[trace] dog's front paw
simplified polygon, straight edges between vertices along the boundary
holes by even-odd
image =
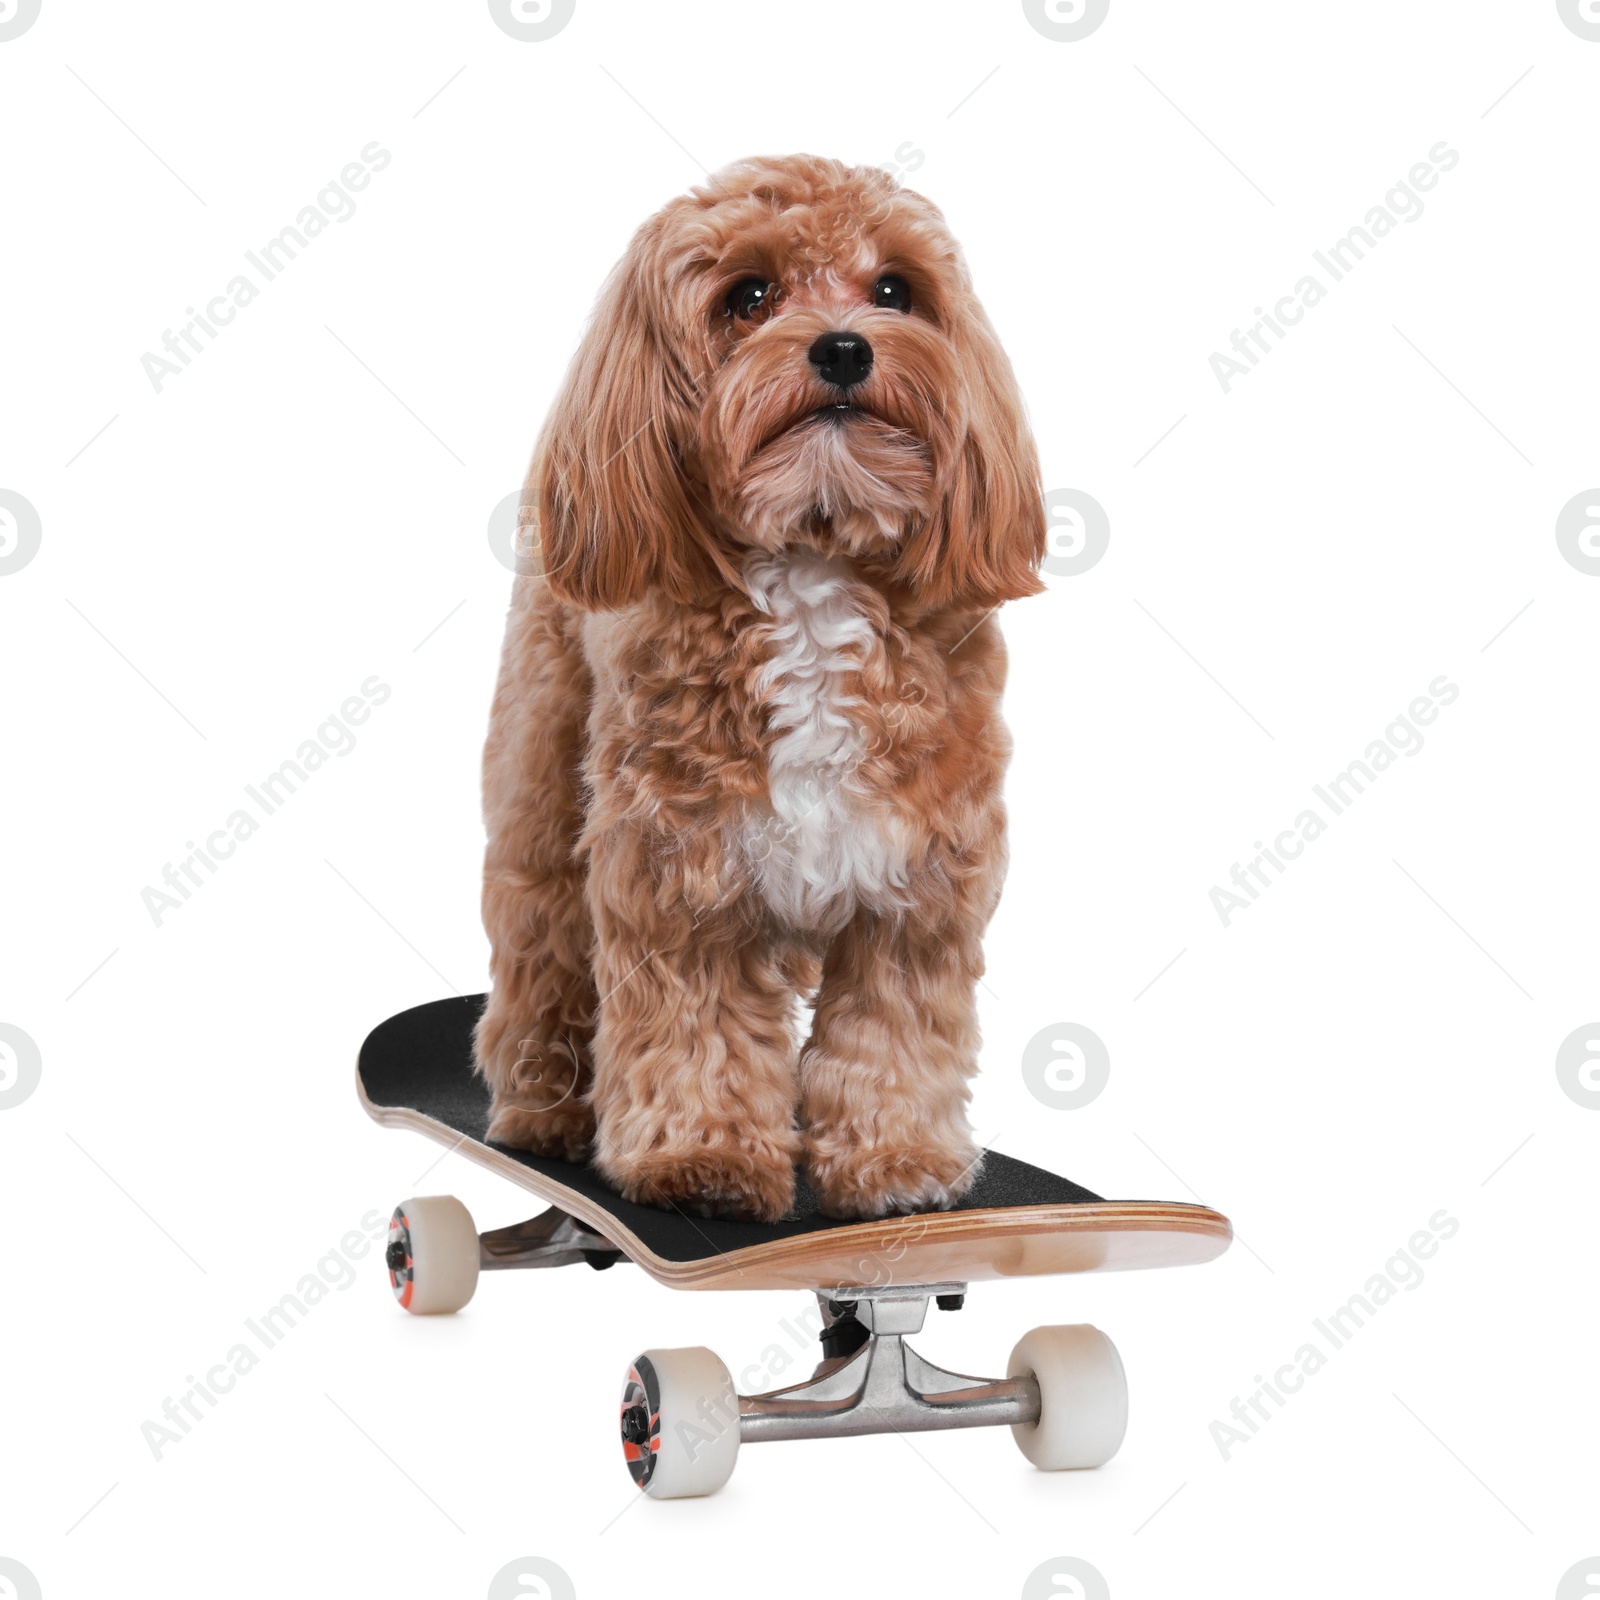
[[[782,1219],[792,1208],[795,1188],[794,1152],[776,1144],[696,1146],[684,1149],[653,1148],[637,1154],[609,1145],[602,1134],[596,1153],[596,1164],[629,1201],[702,1215],[770,1222]]]
[[[572,1098],[554,1108],[521,1104],[515,1100],[497,1098],[492,1102],[490,1122],[485,1137],[487,1141],[529,1151],[540,1156],[581,1164],[587,1161],[594,1134],[595,1124],[593,1113],[584,1102]]]
[[[953,1207],[967,1192],[980,1170],[983,1152],[972,1144],[955,1145],[863,1146],[823,1149],[813,1145],[807,1152],[807,1174],[824,1215],[844,1219],[867,1219]]]
[[[595,1115],[584,1097],[590,1078],[587,1054],[570,1046],[564,1038],[553,1041],[492,1007],[479,1024],[475,1039],[476,1066],[492,1092],[487,1140],[577,1164],[586,1161],[595,1129]]]

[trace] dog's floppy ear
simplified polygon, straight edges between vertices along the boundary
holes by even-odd
[[[952,336],[960,351],[969,395],[966,439],[940,473],[938,497],[927,522],[916,529],[903,545],[897,574],[937,607],[971,603],[989,606],[1043,592],[1037,569],[1046,552],[1046,523],[1037,453],[1010,363],[984,313],[973,300]]]
[[[584,608],[611,609],[634,603],[653,587],[686,601],[702,586],[706,567],[704,525],[683,478],[674,441],[683,437],[694,379],[678,359],[673,333],[667,324],[660,250],[665,220],[659,215],[641,228],[604,287],[540,439],[523,497],[525,509],[537,503],[540,568],[557,595]]]

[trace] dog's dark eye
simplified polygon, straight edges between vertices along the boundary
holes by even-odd
[[[896,275],[885,275],[877,280],[870,291],[872,303],[876,306],[903,312],[909,312],[913,303],[909,284],[903,278]]]
[[[744,320],[753,319],[769,307],[774,286],[765,280],[752,278],[741,281],[730,290],[726,300],[726,310],[728,315]]]

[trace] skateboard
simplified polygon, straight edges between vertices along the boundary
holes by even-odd
[[[1016,1344],[1004,1379],[980,1379],[939,1369],[904,1341],[922,1330],[928,1308],[960,1310],[970,1283],[1005,1278],[1196,1264],[1220,1256],[1233,1236],[1227,1218],[1199,1204],[1107,1200],[1065,1178],[989,1150],[969,1193],[952,1209],[863,1221],[825,1218],[802,1178],[792,1215],[771,1225],[655,1208],[623,1199],[596,1170],[485,1142],[490,1092],[472,1068],[472,1036],[484,996],[436,1001],[401,1013],[373,1030],[359,1052],[356,1091],[365,1110],[381,1124],[417,1131],[538,1196],[549,1208],[531,1220],[480,1234],[462,1202],[448,1196],[412,1197],[394,1210],[384,1259],[398,1304],[413,1314],[450,1314],[468,1304],[484,1271],[632,1262],[660,1283],[679,1289],[798,1289],[813,1294],[821,1360],[810,1380],[762,1394],[739,1394],[723,1361],[704,1348],[646,1350],[628,1367],[619,1414],[622,1453],[635,1484],[654,1499],[710,1494],[729,1479],[741,1445],[770,1440],[1008,1425],[1025,1457],[1044,1470],[1098,1467],[1117,1453],[1127,1424],[1127,1383],[1116,1348],[1090,1325],[1038,1327]]]

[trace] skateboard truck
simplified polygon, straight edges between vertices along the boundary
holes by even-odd
[[[565,1266],[583,1261],[600,1271],[627,1257],[612,1243],[560,1209],[553,1206],[535,1218],[513,1225],[479,1235],[479,1271]]]
[[[940,1284],[834,1288],[817,1291],[824,1317],[824,1359],[809,1380],[764,1394],[738,1397],[740,1442],[1038,1423],[1041,1405],[1039,1384],[1032,1375],[996,1380],[969,1377],[934,1366],[904,1342],[907,1335],[921,1332],[930,1299],[964,1296],[965,1284]],[[848,1353],[829,1354],[829,1333],[854,1321],[866,1332]]]

